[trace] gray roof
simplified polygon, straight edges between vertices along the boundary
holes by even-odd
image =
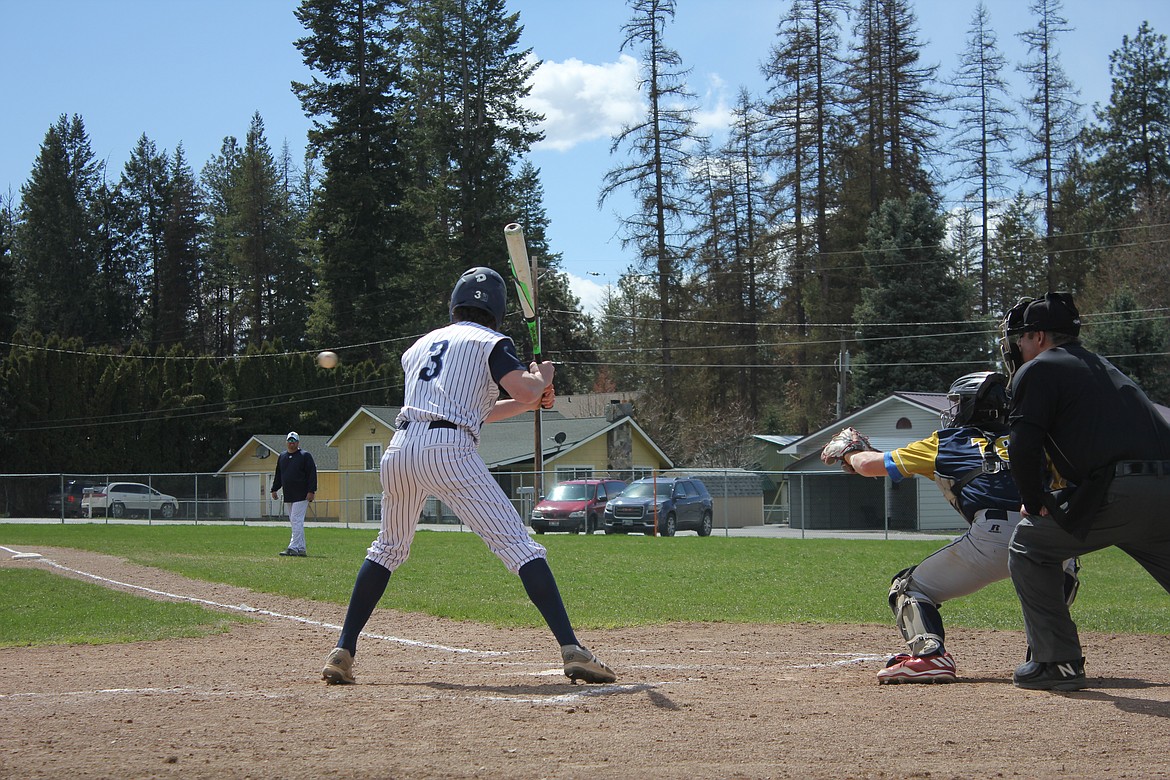
[[[530,460],[534,455],[534,414],[529,412],[510,419],[483,426],[480,436],[479,453],[490,468]],[[542,452],[545,459],[569,451],[602,432],[611,425],[606,420],[598,417],[574,419],[550,412],[542,412]],[[561,432],[565,433],[565,440],[558,445],[554,437]]]
[[[331,436],[307,435],[300,435],[301,449],[311,454],[319,471],[336,471],[339,466],[338,450],[334,447],[326,446]],[[273,455],[278,455],[286,450],[286,442],[287,432],[276,434],[255,434],[238,450],[232,455],[224,465],[231,463],[241,452],[248,451],[255,456],[267,449],[267,454],[256,459],[264,460]],[[269,468],[269,462],[274,469],[275,459],[264,464],[265,469]]]
[[[534,452],[534,412],[526,412],[511,418],[484,425],[481,429],[478,452],[490,469],[531,460]],[[651,446],[655,448],[667,463],[672,462],[657,447],[632,418],[624,417],[611,424],[603,417],[572,418],[554,409],[541,412],[543,445],[541,449],[545,460],[566,454],[612,427],[628,423],[641,432]],[[401,407],[363,406],[359,408],[391,427]],[[565,440],[558,445],[554,437],[561,432],[565,433]]]

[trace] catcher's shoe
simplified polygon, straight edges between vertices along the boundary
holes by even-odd
[[[1084,670],[1084,657],[1063,662],[1041,662],[1029,660],[1016,668],[1013,674],[1013,682],[1016,687],[1035,690],[1051,690],[1066,691],[1079,690],[1088,686]]]
[[[899,654],[891,658],[884,669],[877,673],[879,684],[924,683],[947,683],[956,681],[956,664],[949,651],[944,653],[918,657],[906,654]]]
[[[352,654],[344,648],[336,647],[330,653],[323,669],[322,676],[325,682],[330,685],[339,684],[355,684],[355,679],[352,673],[354,660]]]
[[[573,681],[583,680],[587,683],[613,683],[616,679],[616,674],[590,651],[582,646],[569,644],[560,646],[564,663],[564,674]]]

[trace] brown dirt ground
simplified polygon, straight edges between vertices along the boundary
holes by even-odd
[[[561,674],[558,654],[545,631],[501,629],[386,610],[378,610],[366,630],[385,636],[360,644],[355,686],[326,687],[318,675],[344,612],[338,605],[295,600],[197,581],[88,552],[44,550],[50,561],[134,586],[266,611],[226,634],[194,639],[115,645],[0,649],[0,777],[431,778],[1168,778],[1166,749],[1170,742],[1170,636],[1085,635],[1091,688],[1068,694],[1019,691],[1009,681],[1024,642],[1017,632],[954,630],[950,642],[962,680],[952,685],[878,686],[873,675],[899,643],[889,626],[686,624],[583,633],[583,639],[618,671],[617,685],[570,685]],[[0,566],[50,566],[45,560],[10,560],[6,553]]]

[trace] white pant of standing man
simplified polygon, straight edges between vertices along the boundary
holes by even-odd
[[[304,529],[304,525],[308,504],[308,499],[288,503],[288,512],[291,528],[291,539],[287,550],[281,554],[298,555],[306,555],[306,543]]]

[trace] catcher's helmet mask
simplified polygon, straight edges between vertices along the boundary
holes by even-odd
[[[1082,321],[1071,294],[1066,292],[1049,292],[1042,298],[1022,298],[1006,313],[1002,322],[1002,335],[1000,341],[1000,350],[1009,374],[1013,375],[1024,361],[1016,340],[1023,333],[1043,331],[1064,333],[1077,339]]]
[[[1008,383],[1005,375],[995,372],[986,371],[967,374],[955,380],[947,392],[950,407],[940,415],[943,426],[949,428],[968,426],[1001,429],[1006,427],[1008,407]]]
[[[464,272],[456,283],[452,291],[448,310],[454,322],[454,310],[461,306],[473,308],[487,312],[494,320],[497,331],[502,325],[505,314],[507,293],[505,281],[495,270],[485,267],[473,267]]]

